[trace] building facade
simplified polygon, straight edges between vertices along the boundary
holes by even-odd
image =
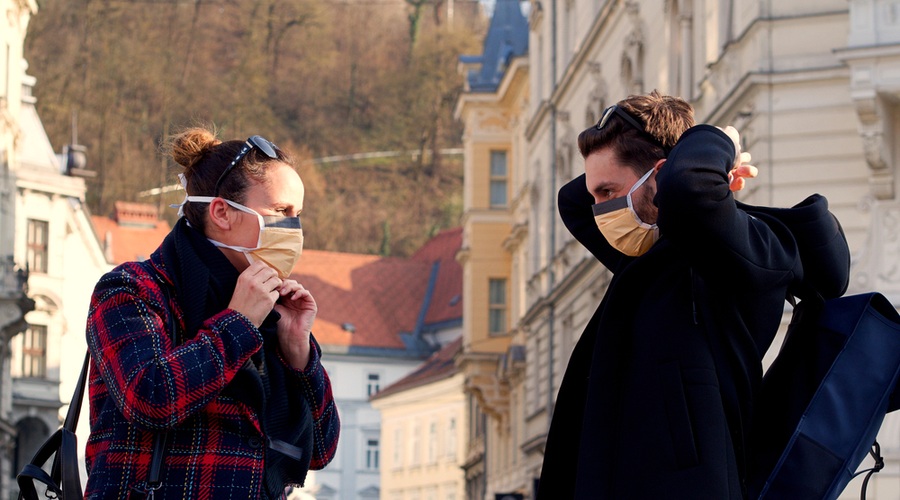
[[[16,285],[9,285],[14,263],[26,270],[29,284],[25,300],[30,310],[14,324],[4,323],[0,364],[0,423],[2,428],[4,453],[0,453],[0,495],[13,499],[18,491],[14,480],[16,473],[32,456],[39,446],[61,423],[60,415],[66,411],[86,350],[83,332],[91,291],[99,276],[109,268],[85,207],[84,158],[72,144],[67,147],[72,154],[58,156],[49,141],[36,111],[32,94],[35,79],[27,74],[22,48],[29,18],[38,11],[35,1],[0,1],[3,28],[0,32],[0,162],[3,170],[0,182],[0,255],[4,255],[4,296],[1,300],[5,322],[10,319],[7,307]],[[87,405],[82,408],[80,442],[84,443],[87,433]]]
[[[457,102],[456,115],[464,124],[464,186],[463,245],[457,258],[463,266],[465,304],[462,352],[456,358],[464,379],[467,437],[462,465],[466,480],[465,498],[484,498],[505,491],[503,482],[488,486],[494,478],[519,476],[521,468],[518,453],[511,453],[510,445],[516,441],[521,420],[516,409],[521,407],[520,395],[512,390],[524,373],[522,344],[515,341],[515,319],[521,315],[527,286],[520,271],[527,263],[527,256],[521,252],[531,211],[531,193],[524,183],[523,170],[527,153],[523,134],[527,119],[529,65],[527,59],[528,25],[518,1],[499,0],[495,4],[482,55],[462,57],[462,62],[469,71],[465,84],[466,92]]]
[[[18,433],[12,413],[12,395],[13,389],[11,375],[10,341],[26,329],[24,314],[34,309],[34,302],[25,295],[27,274],[24,262],[17,262],[15,239],[16,232],[15,173],[22,133],[20,124],[22,95],[22,81],[24,77],[23,55],[23,43],[28,23],[37,6],[35,1],[26,2],[5,0],[0,2],[0,96],[0,494],[8,497],[15,471]]]
[[[465,476],[460,466],[463,458],[463,444],[466,440],[466,400],[463,389],[463,377],[453,361],[461,350],[462,338],[457,338],[407,376],[382,390],[372,398],[372,405],[382,416],[380,465],[381,471],[381,500],[460,500],[464,498]]]
[[[67,155],[59,157],[55,154],[34,107],[35,100],[30,93],[35,79],[26,75],[23,80],[22,108],[19,121],[21,134],[17,147],[17,160],[11,167],[15,176],[15,258],[26,263],[29,273],[28,296],[35,302],[35,308],[25,316],[27,328],[11,340],[12,418],[18,433],[14,467],[17,471],[30,459],[42,442],[59,427],[74,389],[86,350],[84,331],[90,299],[94,285],[103,273],[111,268],[97,239],[85,201],[86,188],[84,179],[72,174],[73,159]],[[78,435],[81,445],[88,439],[87,405],[83,405]]]
[[[605,291],[609,273],[568,234],[557,214],[556,193],[561,185],[584,171],[575,142],[578,132],[595,123],[606,107],[631,94],[654,90],[683,97],[695,107],[697,122],[736,126],[760,173],[738,197],[750,204],[790,206],[816,191],[826,196],[845,231],[853,254],[850,293],[879,290],[900,306],[898,166],[898,94],[900,90],[900,2],[887,0],[799,0],[787,2],[744,0],[533,0],[517,4],[528,14],[528,49],[523,61],[505,58],[495,87],[471,86],[459,100],[458,111],[465,124],[466,186],[464,261],[467,286],[501,275],[509,281],[509,323],[503,346],[476,324],[466,322],[461,360],[470,394],[503,394],[499,404],[483,406],[484,434],[470,440],[467,499],[490,498],[508,491],[531,498],[540,474],[543,449],[557,391],[573,347]],[[900,492],[900,416],[888,415],[879,438],[888,465],[868,485],[871,498],[896,498]],[[511,151],[509,205],[503,210],[487,211],[477,193],[495,179],[491,151],[503,147]],[[479,223],[489,220],[499,225],[484,232],[503,235],[492,241],[477,238]],[[491,301],[468,293],[466,310],[490,309]],[[511,92],[513,80],[527,73],[527,84],[521,92]],[[488,37],[482,60],[471,58],[461,62],[492,63]],[[855,498],[860,487],[856,479],[843,495]],[[464,368],[474,359],[484,360],[477,373]],[[477,456],[489,448],[495,459],[477,462]]]
[[[382,413],[372,405],[370,398],[414,371],[434,353],[461,336],[462,324],[462,269],[454,257],[460,247],[462,230],[458,228],[440,232],[408,259],[312,250],[305,250],[292,276],[314,294],[319,310],[313,331],[323,351],[322,363],[331,378],[334,398],[341,420],[341,435],[334,460],[323,470],[310,472],[305,487],[293,493],[290,498],[326,500],[382,499],[381,479],[385,445],[382,438]]]

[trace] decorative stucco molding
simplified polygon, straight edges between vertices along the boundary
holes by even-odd
[[[557,112],[558,130],[557,137],[558,135],[556,166],[557,174],[558,178],[567,181],[573,176],[572,172],[576,149],[575,141],[577,134],[572,125],[569,112],[561,111]]]
[[[860,123],[859,132],[862,139],[865,158],[870,170],[870,184],[873,196],[880,200],[886,200],[894,198],[894,171],[893,160],[890,146],[892,134],[891,127],[892,115],[891,109],[880,95],[874,93],[863,98],[857,97],[854,101]]]
[[[643,92],[643,66],[645,36],[640,16],[640,6],[638,2],[628,1],[625,6],[632,29],[625,39],[622,57],[622,73],[623,85],[629,94],[638,94]]]
[[[594,83],[588,99],[588,106],[585,112],[585,128],[595,124],[600,118],[602,112],[606,107],[607,100],[609,99],[609,86],[602,74],[602,65],[598,62],[588,62],[589,72]]]
[[[900,300],[900,201],[896,200],[883,201],[870,197],[860,204],[860,210],[870,212],[871,228],[864,246],[853,258],[854,278],[849,292],[857,293],[874,290],[881,292],[896,301]]]

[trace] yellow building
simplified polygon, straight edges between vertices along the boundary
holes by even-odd
[[[458,339],[444,347],[412,373],[381,391],[371,399],[372,406],[382,414],[381,438],[381,498],[385,500],[462,500],[464,496],[464,474],[460,466],[462,460],[467,431],[466,414],[466,402],[463,392],[463,375],[453,363],[461,349],[462,341]]]
[[[511,407],[517,404],[509,392],[514,379],[521,374],[524,349],[515,339],[520,336],[511,319],[521,314],[524,284],[516,280],[522,275],[513,271],[524,262],[518,249],[528,229],[527,225],[515,225],[516,214],[528,214],[531,206],[530,195],[521,181],[525,155],[523,136],[525,104],[528,96],[527,21],[516,0],[499,0],[496,4],[491,24],[485,39],[483,55],[462,58],[469,72],[465,94],[458,101],[456,113],[465,125],[464,150],[464,186],[463,247],[458,256],[464,271],[464,333],[462,351],[456,362],[463,374],[467,401],[469,436],[462,465],[466,476],[466,498],[483,498],[491,478],[509,475],[518,469],[517,455],[510,452],[516,421],[510,420]]]

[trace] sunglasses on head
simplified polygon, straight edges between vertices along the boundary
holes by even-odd
[[[609,120],[613,115],[617,115],[639,132],[644,134],[662,147],[667,155],[670,149],[670,148],[665,147],[658,139],[651,134],[629,113],[617,105],[613,105],[605,109],[599,121],[595,126],[596,131],[602,130],[607,124]]]
[[[613,105],[605,109],[595,128],[598,130],[602,130],[606,125],[610,117],[614,115],[617,115],[623,119],[634,128],[642,132],[646,133],[645,129],[636,119],[623,109],[617,105]]]
[[[277,159],[276,147],[273,143],[258,135],[255,135],[247,139],[240,151],[222,173],[215,184],[214,194],[217,195],[221,184],[223,180],[232,169],[255,147],[269,158],[273,159]]]

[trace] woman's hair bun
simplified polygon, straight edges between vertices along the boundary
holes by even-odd
[[[185,130],[175,135],[171,140],[171,152],[173,160],[188,170],[198,162],[209,150],[222,142],[221,140],[217,139],[215,134],[207,129],[199,127],[193,127]]]

